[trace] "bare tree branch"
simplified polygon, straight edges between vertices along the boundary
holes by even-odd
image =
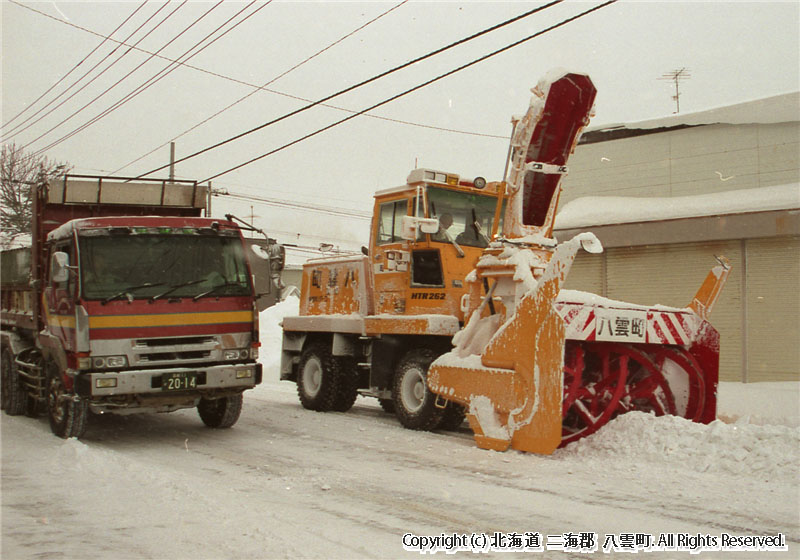
[[[68,166],[49,159],[45,157],[29,155],[13,143],[3,145],[0,157],[0,232],[8,243],[21,234],[30,234],[32,205],[31,190],[33,186],[60,176],[68,171]]]

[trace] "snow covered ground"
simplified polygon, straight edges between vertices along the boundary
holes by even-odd
[[[360,398],[351,412],[319,414],[301,408],[292,383],[278,382],[279,317],[296,311],[296,299],[263,312],[261,321],[265,383],[246,394],[243,416],[232,430],[207,430],[192,409],[171,414],[94,418],[83,441],[53,438],[46,419],[2,416],[2,559],[79,558],[379,558],[418,557],[412,549],[421,536],[460,535],[485,537],[522,535],[530,545],[539,532],[541,551],[489,552],[493,558],[584,558],[579,546],[561,552],[557,543],[575,534],[587,548],[593,534],[598,556],[615,545],[626,554],[625,541],[675,535],[674,551],[639,553],[660,558],[690,557],[678,542],[723,546],[722,535],[784,535],[788,551],[774,553],[779,557],[800,558],[800,396],[796,383],[721,384],[718,421],[709,426],[634,413],[620,417],[595,435],[546,457],[515,452],[497,453],[476,449],[466,425],[456,432],[422,433],[405,430],[373,400]],[[730,557],[732,552],[707,550],[700,557]],[[753,551],[736,553],[733,558],[749,558],[763,554]]]

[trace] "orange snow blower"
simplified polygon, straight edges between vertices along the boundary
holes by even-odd
[[[283,319],[281,379],[296,381],[301,406],[316,411],[348,411],[359,395],[377,398],[383,410],[395,413],[403,427],[418,430],[445,430],[460,427],[466,415],[481,447],[550,453],[556,447],[593,433],[617,415],[632,410],[678,415],[703,423],[715,419],[718,366],[718,334],[706,320],[728,273],[726,260],[711,273],[688,309],[647,308],[561,288],[577,250],[603,251],[598,239],[586,232],[559,246],[551,234],[566,162],[589,118],[596,93],[591,80],[583,74],[554,72],[538,83],[528,113],[516,120],[506,181],[493,182],[432,169],[413,169],[404,184],[376,192],[369,242],[361,254],[310,259],[303,268],[299,315]]]

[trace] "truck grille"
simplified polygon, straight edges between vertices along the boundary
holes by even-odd
[[[198,345],[213,344],[216,340],[212,337],[208,337],[203,336],[199,337],[162,338],[150,339],[138,339],[136,342],[136,348],[152,348],[168,346],[175,346]]]
[[[140,363],[157,362],[176,360],[195,360],[206,359],[210,357],[211,353],[210,351],[187,351],[185,352],[164,352],[158,353],[140,354],[138,358]]]
[[[167,364],[178,361],[184,362],[197,361],[205,361],[219,359],[214,354],[219,352],[220,343],[214,336],[196,336],[194,337],[152,338],[135,340],[133,344],[134,363],[141,365],[148,365]]]

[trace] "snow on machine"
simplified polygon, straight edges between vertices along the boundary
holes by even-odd
[[[722,257],[687,308],[646,307],[609,300],[591,294],[561,289],[578,249],[601,253],[602,246],[592,233],[584,233],[560,245],[553,239],[553,225],[566,163],[591,115],[596,91],[588,75],[555,71],[538,83],[527,113],[514,122],[507,181],[487,183],[480,177],[470,180],[434,170],[414,169],[404,186],[376,193],[370,245],[364,256],[314,259],[304,265],[299,316],[284,318],[281,378],[296,381],[301,404],[312,411],[348,411],[359,394],[376,397],[386,411],[395,411],[401,423],[409,429],[453,429],[467,417],[479,448],[546,453],[594,432],[620,413],[635,410],[677,415],[705,424],[715,419],[720,337],[707,318],[728,275],[729,263]]]

